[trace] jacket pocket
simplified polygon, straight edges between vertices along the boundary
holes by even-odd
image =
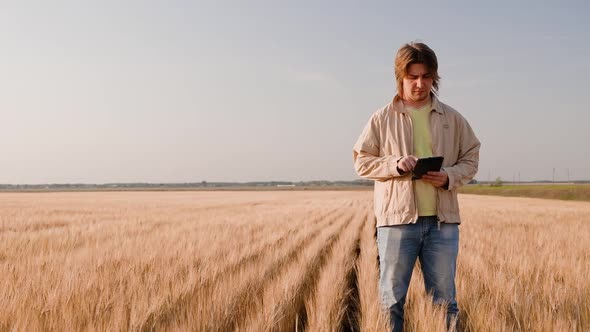
[[[440,189],[436,192],[438,193],[439,207],[442,211],[439,212],[446,213],[459,213],[459,208],[458,204],[457,193],[455,189],[450,191],[446,190]]]
[[[388,180],[386,181],[375,181],[374,202],[375,214],[379,216],[383,215],[387,210],[387,206],[389,205],[389,201],[391,196],[391,187],[393,180]]]
[[[398,178],[392,183],[390,196],[389,203],[390,203],[388,212],[395,214],[404,214],[402,215],[415,214],[416,209],[414,195],[413,182],[410,175],[406,175],[408,176]]]

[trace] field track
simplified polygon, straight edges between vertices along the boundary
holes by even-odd
[[[377,286],[378,266],[371,192],[347,191],[231,192],[146,192],[0,193],[0,330],[57,330],[144,331],[161,330],[240,331],[381,331],[387,329],[387,318],[381,309]],[[590,203],[464,195],[460,197],[462,209],[461,241],[457,282],[462,328],[467,331],[587,330],[590,326]],[[423,290],[421,273],[417,266],[410,289],[407,305],[407,329],[413,331],[444,331],[443,311],[431,303]]]

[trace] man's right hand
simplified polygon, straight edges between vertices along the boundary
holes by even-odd
[[[412,171],[415,167],[418,158],[412,155],[404,157],[398,161],[397,165],[398,169],[404,172],[405,173]]]

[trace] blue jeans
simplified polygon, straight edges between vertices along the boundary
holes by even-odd
[[[459,229],[458,224],[437,223],[437,216],[419,217],[416,223],[412,224],[377,227],[377,242],[379,254],[380,272],[380,290],[383,304],[390,313],[390,321],[394,331],[402,331],[403,327],[404,305],[414,266],[417,258],[419,259],[423,273],[426,291],[433,294],[435,304],[443,304],[447,306],[447,327],[458,315],[458,309],[456,299],[455,278],[459,239]]]

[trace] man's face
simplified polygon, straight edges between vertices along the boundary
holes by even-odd
[[[427,100],[429,97],[433,82],[433,78],[424,64],[412,64],[408,67],[407,74],[403,79],[403,92],[404,94],[403,99],[411,104],[419,104]]]

